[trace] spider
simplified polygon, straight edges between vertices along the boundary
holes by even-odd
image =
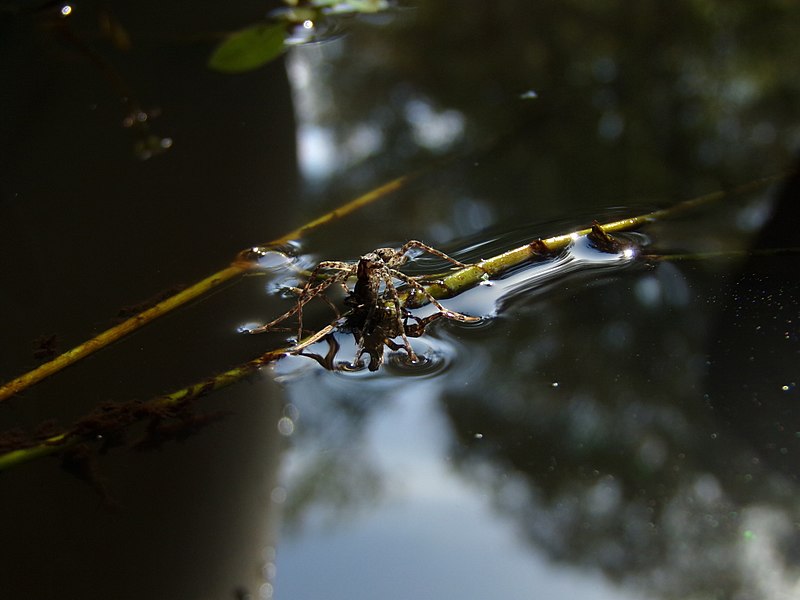
[[[477,322],[481,319],[447,309],[424,288],[417,277],[406,275],[398,269],[409,261],[408,251],[416,249],[443,259],[460,268],[469,266],[417,240],[410,240],[400,248],[379,248],[362,256],[356,263],[340,261],[322,261],[313,269],[302,287],[291,289],[298,297],[294,307],[272,321],[247,332],[253,334],[266,332],[293,315],[298,314],[298,342],[289,352],[300,354],[304,348],[328,336],[337,328],[351,331],[359,345],[354,364],[358,365],[361,357],[365,352],[370,355],[369,370],[377,370],[382,362],[384,344],[395,350],[403,348],[412,362],[419,360],[407,339],[421,335],[426,325],[440,316],[460,322]],[[344,285],[352,277],[357,281],[344,300],[350,311],[343,317],[337,313],[336,321],[303,340],[302,312],[305,304],[319,295],[332,306],[324,293],[331,285]],[[425,318],[414,317],[402,304],[394,280],[407,284],[416,293],[422,294],[439,312]],[[401,336],[403,344],[399,345],[392,340]]]

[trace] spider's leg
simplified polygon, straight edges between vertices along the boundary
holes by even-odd
[[[353,272],[353,265],[339,261],[322,261],[312,270],[301,290],[301,296],[311,292],[315,295],[323,291],[333,284],[339,282],[345,282]],[[326,277],[321,277],[321,271],[337,271],[338,272]],[[317,279],[322,279],[321,283],[313,283]]]
[[[337,369],[336,368],[334,361],[339,349],[339,345],[333,334],[329,333],[324,338],[329,347],[328,351],[324,357],[321,356],[315,353],[307,353],[302,351],[302,350],[297,353],[299,356],[303,356],[311,358],[318,362],[324,369],[332,371]]]
[[[411,249],[417,249],[447,261],[456,266],[461,268],[465,268],[469,266],[432,247],[427,245],[420,241],[416,240],[409,240],[397,251],[399,255],[404,255]]]
[[[305,284],[302,289],[302,293],[298,299],[298,304],[305,295],[309,297],[303,301],[303,305],[312,298],[322,294],[327,288],[336,283],[346,281],[352,271],[352,265],[338,261],[322,261],[312,270]],[[322,280],[322,282],[317,284],[312,284],[316,279],[320,277],[320,272],[325,270],[333,270],[338,272]],[[298,341],[302,339],[303,323],[303,314],[302,310],[298,309]],[[323,294],[323,298],[327,299]]]
[[[305,348],[313,344],[333,332],[336,327],[336,322],[335,322],[328,325],[307,338],[300,341],[295,345],[288,349],[287,353],[295,354],[299,353]]]
[[[298,312],[302,310],[303,304],[299,302],[292,308],[272,321],[256,328],[247,330],[247,334],[260,334],[272,330],[275,326]]]
[[[407,337],[419,337],[424,334],[425,328],[432,322],[444,316],[444,314],[440,312],[436,312],[423,318],[418,317],[408,312],[405,318],[405,329]],[[408,317],[413,319],[417,322],[413,324],[408,324]]]
[[[375,305],[371,305],[368,310],[366,317],[365,317],[363,326],[359,333],[358,329],[353,329],[354,336],[358,342],[356,354],[355,355],[353,364],[357,366],[365,350],[365,344],[368,333],[368,329],[371,325],[373,319],[376,306]]]
[[[402,344],[398,344],[392,340],[388,339],[386,339],[385,343],[391,350],[396,351],[401,349],[405,349],[403,345]]]
[[[420,292],[447,318],[462,322],[476,322],[481,321],[481,317],[475,317],[463,314],[446,308],[434,297],[417,281],[413,278],[398,271],[392,271],[394,277],[410,285],[416,290]]]
[[[298,297],[297,317],[298,325],[298,331],[297,338],[298,342],[302,339],[303,331],[303,306],[314,298],[320,295],[325,299],[324,291],[335,282],[335,276],[313,286],[309,285],[311,278],[307,281]]]
[[[321,299],[327,304],[334,314],[336,319],[338,319],[342,316],[338,309],[332,301],[324,294],[320,294]]]
[[[273,330],[275,326],[297,313],[302,314],[302,307],[316,294],[308,294],[305,286],[302,288],[289,288],[291,292],[297,295],[297,300],[295,306],[270,322],[255,328],[247,331],[250,334],[258,334]]]
[[[298,314],[298,319],[300,323],[299,331],[302,331],[302,312],[304,305],[315,297],[323,292],[331,285],[336,282],[341,274],[337,274],[331,278],[325,280],[318,284],[311,286],[308,281],[303,287],[293,291],[298,295],[295,306],[270,322],[253,329],[246,331],[250,334],[260,334],[271,330],[277,325],[293,315]]]
[[[386,290],[389,294],[392,300],[395,310],[395,316],[403,342],[404,347],[408,355],[409,359],[413,362],[417,362],[418,358],[412,348],[405,332],[405,325],[403,322],[403,312],[396,289],[392,282],[392,272],[384,274],[383,278],[386,286]]]
[[[321,261],[312,272],[311,280],[314,277],[319,277],[319,272],[325,270],[334,271],[338,271],[341,273],[348,273],[348,277],[355,274],[355,264],[343,261]]]

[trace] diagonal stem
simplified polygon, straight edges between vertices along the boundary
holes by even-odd
[[[494,276],[534,258],[551,255],[565,247],[578,236],[587,235],[597,228],[604,232],[630,230],[659,219],[670,217],[731,196],[752,192],[776,181],[779,177],[771,177],[754,181],[726,192],[717,192],[677,204],[672,207],[634,217],[623,219],[557,236],[535,240],[525,245],[444,275],[437,281],[421,284],[432,299],[451,297],[475,285],[488,276]],[[163,396],[154,397],[147,404],[157,408],[172,408],[237,382],[262,367],[288,354],[295,353],[324,338],[335,330],[335,324],[331,324],[299,342],[294,346],[270,351],[248,362],[213,377]],[[0,471],[42,456],[52,454],[81,441],[86,437],[74,428],[33,443],[25,448],[20,448],[0,454]],[[412,289],[407,289],[396,294],[401,307],[415,300]],[[213,276],[204,280],[210,288],[216,285]],[[322,224],[331,219],[320,220],[316,222]],[[176,298],[189,291],[184,289]],[[229,269],[241,268],[234,265]]]
[[[88,340],[30,371],[0,386],[0,403],[14,395],[118,340],[167,313],[201,296],[222,284],[254,268],[257,264],[246,257],[250,254],[250,250],[243,250],[231,265],[213,274],[150,308]],[[419,173],[415,173],[396,178],[366,193],[306,224],[270,242],[267,246],[279,246],[300,238],[307,233],[353,212],[376,201],[401,188]]]

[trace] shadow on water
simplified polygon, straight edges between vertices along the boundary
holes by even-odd
[[[96,458],[95,490],[59,472],[56,459],[45,459],[2,473],[3,541],[0,574],[13,598],[231,598],[276,596],[280,598],[789,598],[800,591],[797,461],[800,427],[796,406],[800,346],[797,255],[740,254],[751,249],[797,248],[797,177],[776,187],[644,228],[633,238],[647,251],[683,259],[620,261],[577,247],[559,257],[581,268],[553,279],[549,264],[526,268],[453,299],[452,309],[488,317],[478,326],[439,321],[413,343],[425,362],[410,366],[397,351],[378,372],[328,372],[306,357],[289,357],[254,378],[197,403],[197,413],[225,416],[183,440],[144,454],[120,447]],[[800,94],[794,74],[800,10],[778,2],[461,3],[454,0],[416,6],[348,24],[347,34],[324,44],[298,47],[263,70],[235,76],[210,72],[205,65],[211,45],[203,35],[257,21],[266,7],[246,2],[186,14],[172,6],[76,3],[72,33],[125,74],[142,107],[158,107],[151,128],[171,147],[145,161],[133,158],[136,139],[122,124],[131,105],[42,12],[0,12],[0,69],[19,84],[1,94],[0,131],[15,151],[0,156],[4,270],[2,380],[30,369],[32,340],[53,335],[61,351],[103,329],[120,307],[213,272],[246,246],[268,241],[365,190],[422,166],[430,170],[395,195],[308,235],[299,250],[304,261],[353,259],[375,248],[420,238],[467,263],[526,242],[779,172],[791,162],[800,136],[796,110]],[[290,335],[242,336],[236,329],[286,310],[273,278],[249,277],[59,374],[0,407],[3,428],[34,426],[47,418],[67,424],[103,401],[150,398],[250,359]],[[129,30],[133,46],[124,52],[99,33],[94,18],[105,10]],[[342,356],[353,357],[357,348],[343,336]],[[410,270],[437,270],[424,256]]]

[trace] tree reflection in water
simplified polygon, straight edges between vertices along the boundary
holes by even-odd
[[[566,564],[598,569],[614,580],[663,598],[770,598],[795,596],[800,575],[796,467],[800,425],[797,403],[798,321],[797,256],[733,260],[680,261],[592,280],[573,279],[534,298],[517,298],[485,329],[440,328],[439,336],[454,336],[457,358],[427,391],[446,417],[451,437],[448,451],[460,476],[493,497],[493,505],[533,547]],[[795,109],[800,93],[793,76],[800,11],[781,3],[657,2],[483,3],[440,2],[423,4],[388,27],[358,30],[341,41],[347,51],[318,49],[290,57],[290,66],[314,75],[308,87],[295,85],[296,99],[306,91],[322,100],[300,115],[301,127],[330,141],[338,161],[313,174],[314,190],[354,186],[395,174],[398,156],[407,164],[427,161],[458,148],[472,150],[513,131],[494,152],[449,168],[430,184],[400,198],[403,206],[357,218],[376,240],[356,248],[339,241],[344,256],[392,239],[414,236],[439,245],[497,223],[538,222],[597,213],[612,204],[679,199],[777,171],[791,161],[798,134]],[[778,191],[677,222],[656,224],[646,231],[664,252],[738,251],[750,247]],[[380,413],[398,380],[389,376],[386,388],[361,382],[361,391],[333,385],[305,404],[303,415],[313,414],[333,398],[363,407],[364,415]],[[779,204],[777,223],[796,223],[797,191],[788,185]],[[758,247],[797,247],[797,232],[785,227],[783,236],[770,231]],[[360,462],[370,453],[354,441]],[[362,439],[347,428],[342,440]],[[361,415],[362,433],[371,418]],[[401,382],[413,396],[414,384]]]
[[[550,556],[569,563],[598,567],[616,580],[639,583],[665,597],[774,597],[796,578],[798,564],[785,549],[798,546],[796,470],[788,476],[762,457],[762,450],[774,442],[771,434],[754,440],[753,428],[763,433],[777,418],[798,424],[798,412],[751,414],[750,433],[733,430],[712,405],[718,389],[708,375],[717,341],[711,334],[717,309],[708,310],[710,292],[700,273],[669,274],[672,287],[662,287],[663,297],[675,290],[675,277],[682,278],[691,295],[674,306],[665,296],[655,308],[642,301],[649,276],[622,279],[598,292],[589,289],[561,300],[536,303],[507,316],[493,340],[485,372],[471,378],[458,394],[445,394],[443,401],[458,438],[452,449],[462,473],[496,494],[496,503],[536,546],[545,548]],[[777,589],[771,589],[761,570],[782,572],[788,570]],[[796,364],[796,352],[774,357],[786,371]],[[728,371],[725,385],[747,387],[739,373]],[[763,321],[781,317],[768,307],[754,307]],[[757,546],[777,556],[757,556]],[[748,404],[746,393],[737,402]]]
[[[791,464],[797,448],[798,415],[789,394],[777,383],[792,375],[797,363],[797,337],[769,354],[772,370],[761,378],[746,370],[732,370],[725,356],[749,358],[747,343],[737,328],[740,323],[774,323],[774,330],[797,326],[785,308],[797,315],[797,283],[785,283],[769,302],[738,305],[734,321],[727,311],[731,288],[741,281],[728,260],[656,264],[652,269],[630,269],[600,278],[573,276],[535,298],[520,294],[485,328],[460,328],[451,324],[433,331],[454,346],[451,366],[421,382],[389,371],[360,380],[322,372],[289,383],[290,394],[301,406],[288,485],[287,519],[296,525],[319,513],[320,505],[334,506],[332,524],[347,510],[370,508],[381,516],[380,497],[394,498],[384,484],[395,477],[374,456],[382,451],[373,426],[383,411],[402,402],[422,401],[444,414],[448,464],[479,494],[490,494],[492,505],[534,548],[556,562],[604,573],[619,584],[665,598],[770,598],[791,593],[799,571],[794,549],[799,545],[796,468]],[[792,257],[772,258],[755,266],[763,276]],[[730,389],[757,389],[761,401],[755,409],[749,393],[730,394]],[[424,469],[443,458],[431,451],[420,461]],[[409,455],[419,451],[415,439],[406,439]],[[674,223],[676,229],[692,228],[692,223]],[[733,342],[723,332],[734,331]],[[733,405],[719,405],[732,397]]]

